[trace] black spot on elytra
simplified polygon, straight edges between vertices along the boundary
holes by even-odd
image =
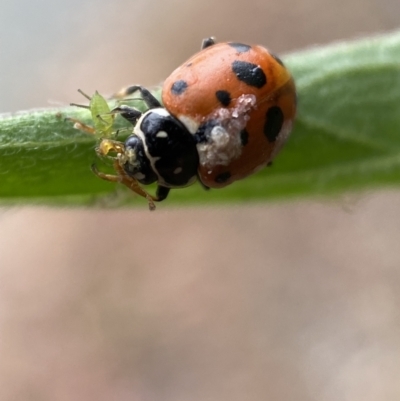
[[[174,82],[172,86],[171,87],[171,92],[175,95],[179,95],[181,94],[187,89],[188,85],[186,81],[182,80],[177,80],[179,81]]]
[[[271,106],[266,113],[266,118],[263,131],[269,142],[274,142],[277,138],[282,128],[284,117],[283,113],[280,107],[276,106]]]
[[[228,45],[232,47],[239,53],[243,53],[248,52],[251,48],[251,46],[245,44],[233,42],[229,42]]]
[[[235,60],[232,64],[232,69],[235,74],[239,80],[245,83],[250,86],[253,86],[258,88],[262,88],[266,84],[267,80],[266,76],[264,72],[260,66],[255,64],[243,61]]]
[[[229,105],[231,101],[231,97],[229,92],[224,90],[217,90],[215,94],[218,100],[222,105],[226,107],[229,106]]]
[[[281,59],[277,56],[271,53],[270,53],[273,58],[282,66],[284,67],[284,64]]]
[[[242,146],[243,146],[247,145],[249,136],[248,131],[247,133],[246,129],[243,129],[240,133],[240,137]]]
[[[229,180],[230,176],[231,178],[231,174],[228,170],[227,172],[222,173],[216,176],[215,178],[215,182],[220,183],[224,183]]]

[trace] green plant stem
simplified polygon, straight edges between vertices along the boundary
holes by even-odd
[[[169,202],[190,203],[241,202],[303,196],[339,194],[344,192],[400,184],[400,31],[387,35],[298,52],[284,57],[284,61],[295,77],[299,96],[299,108],[297,121],[289,142],[270,168],[222,190],[206,192],[198,185],[182,190],[173,190]],[[97,159],[95,151],[96,138],[76,130],[64,117],[73,117],[90,124],[90,112],[72,106],[58,109],[43,109],[0,116],[0,201],[4,203],[79,204],[97,203],[99,197],[115,194],[115,185],[100,180],[91,173],[90,166],[95,162],[103,169],[104,165]],[[129,201],[133,198],[129,193],[123,200]],[[143,204],[136,199],[135,204]]]

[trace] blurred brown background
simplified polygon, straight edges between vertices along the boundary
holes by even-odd
[[[30,208],[1,210],[0,220],[0,400],[96,401],[263,400],[369,401],[400,400],[400,252],[400,193],[379,192],[327,201],[308,201],[235,207],[170,209],[164,204],[151,214],[143,202],[134,210],[65,210]],[[399,0],[325,0],[287,1],[249,0],[244,2],[218,1],[149,0],[108,2],[96,0],[24,1],[3,0],[0,4],[0,112],[81,101],[76,88],[109,94],[129,83],[156,84],[198,48],[202,38],[213,34],[219,39],[265,44],[279,54],[307,46],[356,37],[397,28],[400,22]]]

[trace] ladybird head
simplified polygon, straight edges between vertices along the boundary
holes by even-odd
[[[147,156],[146,156],[144,144],[142,138],[134,134],[128,137],[124,145],[124,152],[119,157],[121,165],[127,174],[143,184],[147,185],[157,181],[157,174],[155,173]]]
[[[124,170],[126,174],[141,183],[146,185],[155,182],[158,178],[145,154],[143,142],[141,138],[135,135],[130,135],[124,143],[106,138],[102,139],[96,151],[100,157],[105,156],[118,161],[119,166]],[[116,154],[116,156],[109,156],[110,152]]]
[[[124,168],[128,175],[132,176],[143,184],[148,184],[157,180],[158,184],[171,188],[187,186],[194,182],[197,176],[198,156],[194,137],[180,121],[163,108],[156,108],[148,111],[142,115],[135,126],[133,135],[128,138],[125,144],[125,154],[126,162]]]
[[[101,142],[97,152],[101,156],[107,156],[110,152],[117,153],[114,158],[126,175],[145,185],[151,184],[155,182],[159,185],[169,188],[177,188],[190,185],[197,179],[198,155],[194,137],[179,120],[174,117],[163,108],[157,108],[145,112],[138,120],[134,128],[133,134],[128,137],[124,143],[105,138]]]

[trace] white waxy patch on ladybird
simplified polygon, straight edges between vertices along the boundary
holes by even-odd
[[[178,174],[182,172],[182,167],[177,167],[173,172],[174,174]]]
[[[197,147],[199,155],[199,161],[201,165],[211,169],[218,165],[222,165],[227,166],[234,160],[240,157],[243,148],[241,137],[241,131],[245,128],[250,116],[250,112],[256,108],[256,96],[249,94],[245,94],[237,98],[233,108],[219,108],[206,118],[206,120],[218,121],[218,125],[213,125],[208,132],[205,133],[206,141],[198,143]]]
[[[248,113],[248,112],[256,108],[256,104],[257,100],[255,95],[247,94],[246,94],[239,96],[236,102],[235,108],[232,109],[232,117],[236,119],[242,118],[246,118],[246,124],[249,118]]]
[[[179,115],[178,118],[191,134],[195,134],[199,127],[200,123],[188,116],[184,115]]]
[[[159,131],[156,135],[157,138],[166,138],[168,137],[168,133],[164,131]]]
[[[216,165],[222,165],[227,166],[233,160],[239,157],[241,153],[241,143],[239,135],[231,135],[224,127],[217,125],[212,128],[211,132],[208,133],[208,141],[197,145],[199,156],[199,160],[200,164],[211,168]]]

